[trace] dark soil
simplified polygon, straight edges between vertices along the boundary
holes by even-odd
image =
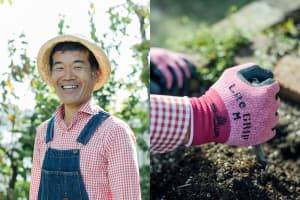
[[[236,147],[220,144],[208,144],[190,148],[182,147],[175,150],[169,153],[151,156],[151,200],[174,200],[213,199],[266,200],[280,199],[295,200],[300,199],[300,105],[282,99],[279,111],[280,120],[278,126],[276,127],[277,135],[267,143],[262,146],[269,162],[269,166],[267,170],[257,161],[254,151],[252,147]],[[300,39],[300,23],[297,19],[296,26],[299,34],[295,39]],[[293,51],[294,47],[286,49],[285,54]],[[273,44],[270,49],[275,49]]]
[[[283,101],[279,110],[280,121],[277,127],[277,134],[273,139],[263,146],[269,162],[269,167],[266,171],[263,166],[257,162],[255,154],[251,147],[232,147],[227,145],[217,144],[209,144],[188,148],[182,147],[172,152],[159,155],[151,156],[151,199],[176,199],[180,200],[205,199],[244,199],[249,200],[253,199],[257,200],[280,199],[300,199],[300,106],[291,102]]]

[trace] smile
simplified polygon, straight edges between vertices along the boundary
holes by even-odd
[[[78,85],[64,85],[66,86],[62,86],[60,87],[64,90],[77,89],[78,87]]]

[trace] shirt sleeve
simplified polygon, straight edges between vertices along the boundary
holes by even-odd
[[[108,148],[108,176],[109,182],[111,189],[112,195],[112,199],[117,200],[128,200],[126,199],[135,200],[140,200],[141,198],[140,186],[139,177],[139,169],[137,159],[136,147],[136,143],[134,135],[130,128],[125,124],[121,124],[116,127],[112,132],[114,132],[110,144]]]
[[[42,134],[40,134],[40,130],[38,127],[38,129],[35,140],[34,146],[33,157],[31,175],[30,189],[29,198],[31,200],[37,200],[40,181],[41,172],[40,163],[40,140],[39,136]]]
[[[190,106],[187,98],[181,97],[168,96],[160,95],[150,95],[150,150],[151,154],[155,154],[168,152],[173,150],[179,146],[183,144],[188,132],[190,121]]]

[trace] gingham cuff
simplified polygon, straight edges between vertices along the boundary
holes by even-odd
[[[193,140],[194,134],[194,118],[192,106],[187,96],[184,96],[184,99],[189,106],[190,112],[190,126],[189,139],[187,144],[184,145],[187,147],[191,146]]]
[[[150,95],[150,134],[151,132],[150,141],[150,150],[152,154],[165,153],[173,150],[183,143],[185,139],[188,129],[190,122],[190,111],[191,113],[189,102],[188,100],[182,97],[178,97],[158,95]]]

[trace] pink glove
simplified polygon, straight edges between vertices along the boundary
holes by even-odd
[[[232,145],[243,146],[254,145],[266,142],[275,136],[275,132],[274,128],[279,119],[276,112],[280,104],[280,100],[276,96],[279,91],[279,84],[273,78],[272,72],[263,69],[252,63],[226,69],[220,78],[202,97],[189,99],[193,109],[193,113],[194,117],[193,121],[194,129],[192,144],[197,145],[210,142],[217,142]]]
[[[181,88],[183,87],[183,75],[180,69],[182,69],[186,77],[190,78],[190,73],[188,65],[184,60],[184,56],[182,54],[174,52],[159,48],[151,48],[150,51],[150,58],[151,62],[153,62],[162,73],[166,79],[167,87],[167,89],[171,89],[173,82],[173,78],[170,69],[173,69],[175,73],[178,80],[178,87]]]

